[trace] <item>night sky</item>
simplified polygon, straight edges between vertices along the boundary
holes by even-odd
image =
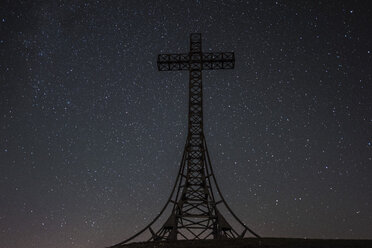
[[[235,70],[203,71],[204,99],[204,130],[215,173],[223,194],[236,214],[257,233],[265,237],[347,238],[372,239],[372,9],[369,1],[118,1],[4,1],[0,3],[0,241],[2,248],[89,248],[98,248],[119,243],[147,225],[163,206],[169,195],[177,173],[187,133],[188,72],[159,72],[156,65],[157,53],[184,53],[189,51],[189,33],[202,32],[203,51],[235,52]]]

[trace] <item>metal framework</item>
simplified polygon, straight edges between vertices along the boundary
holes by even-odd
[[[213,171],[209,154],[203,130],[203,105],[202,82],[202,70],[234,69],[235,60],[233,52],[210,53],[202,53],[201,33],[192,33],[190,36],[190,52],[186,54],[159,54],[157,63],[159,71],[166,71],[189,70],[189,102],[188,125],[188,134],[177,178],[170,196],[166,204],[155,219],[137,234],[122,242],[110,247],[114,248],[122,247],[130,241],[147,231],[152,235],[148,241],[188,239],[223,239],[244,237],[247,231],[259,239],[259,235],[246,226],[232,211],[222,196]],[[219,211],[218,206],[222,203],[237,222],[237,225],[241,225],[243,231],[239,233],[230,225]],[[154,232],[153,228],[154,224],[169,206],[172,209],[170,215],[160,229]],[[214,195],[213,188],[218,191],[219,199]]]

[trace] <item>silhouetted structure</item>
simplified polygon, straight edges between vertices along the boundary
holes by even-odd
[[[234,69],[235,60],[233,52],[210,53],[203,53],[202,50],[201,34],[197,33],[190,34],[190,52],[183,54],[159,54],[157,63],[159,71],[168,71],[189,70],[189,102],[188,125],[188,135],[176,181],[171,194],[167,202],[156,218],[147,226],[137,234],[126,240],[110,248],[121,247],[138,236],[146,231],[151,232],[151,237],[148,241],[158,241],[165,240],[172,241],[180,239],[190,240],[197,239],[224,239],[244,237],[247,231],[256,237],[260,237],[244,224],[232,211],[224,199],[218,186],[212,167],[203,130],[203,103],[202,80],[202,70]],[[219,204],[224,204],[227,209],[235,219],[238,225],[241,225],[243,231],[239,233],[228,223],[218,209]],[[151,228],[168,207],[172,207],[171,214],[159,230],[155,231]],[[214,193],[214,190],[218,190],[219,200]]]

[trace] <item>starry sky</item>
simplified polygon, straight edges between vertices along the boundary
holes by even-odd
[[[203,71],[204,97],[204,130],[215,173],[223,194],[236,214],[257,233],[265,237],[343,238],[372,239],[372,36],[372,9],[368,1],[165,1],[130,0],[126,1],[3,1],[0,6],[0,239],[3,248],[37,247],[42,248],[95,248],[108,246],[123,240],[142,228],[156,215],[168,198],[176,176],[187,134],[188,72],[158,72],[156,62],[158,53],[184,53],[189,51],[189,33],[202,32],[204,52],[235,52],[235,70]]]

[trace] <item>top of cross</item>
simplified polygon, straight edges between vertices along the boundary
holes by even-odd
[[[229,69],[234,69],[235,59],[233,52],[221,52],[203,53],[201,49],[201,33],[192,33],[190,36],[190,53],[168,54],[159,54],[157,62],[159,71],[166,71],[189,70],[208,70]]]

